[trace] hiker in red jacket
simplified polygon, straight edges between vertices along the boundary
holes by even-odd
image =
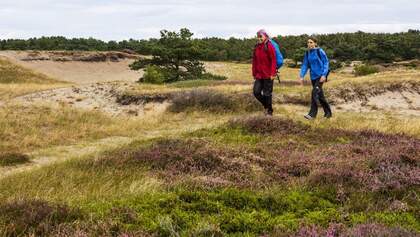
[[[273,82],[276,77],[276,58],[275,49],[269,39],[270,39],[268,35],[265,30],[261,30],[257,32],[257,36],[258,42],[254,49],[253,55],[252,68],[252,73],[254,78],[254,82],[253,93],[257,100],[263,105],[265,110],[265,114],[271,116],[273,113],[272,100]]]

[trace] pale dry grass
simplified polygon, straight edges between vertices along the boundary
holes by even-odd
[[[375,111],[363,113],[348,112],[340,111],[338,112],[333,109],[333,117],[330,119],[325,119],[322,117],[323,113],[321,107],[320,109],[318,118],[312,121],[309,121],[303,118],[303,115],[307,114],[309,110],[309,106],[287,105],[278,105],[276,108],[276,116],[286,117],[295,120],[301,121],[315,128],[334,128],[352,131],[368,130],[370,129],[390,134],[404,134],[420,138],[420,117],[416,116],[406,116],[395,114],[388,112]]]
[[[23,67],[15,64],[4,58],[0,58],[0,74],[1,76],[0,83],[27,83],[46,84],[57,83],[59,81],[45,75]]]
[[[174,114],[170,113],[154,115],[139,119],[128,117],[121,117],[113,118],[97,111],[89,111],[79,110],[66,106],[55,108],[40,106],[34,106],[8,105],[0,108],[0,150],[12,150],[22,152],[26,152],[36,149],[60,145],[80,143],[84,141],[90,141],[112,136],[145,137],[163,136],[169,133],[179,133],[191,131],[201,127],[212,126],[219,124],[227,120],[227,116],[223,116],[216,119],[217,115],[196,113],[183,114],[185,113]]]
[[[25,83],[14,83],[10,84],[0,84],[0,101],[2,100],[6,101],[16,97],[21,96],[28,94],[37,92],[42,91],[59,88],[68,86],[68,84],[62,83],[47,84]]]
[[[0,100],[8,100],[14,97],[34,92],[50,89],[67,86],[69,86],[69,84],[55,79],[45,75],[23,67],[15,64],[11,62],[5,58],[0,58]]]

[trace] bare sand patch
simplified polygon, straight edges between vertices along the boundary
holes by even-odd
[[[375,110],[381,110],[385,112],[390,112],[399,114],[403,115],[407,115],[420,116],[420,94],[416,92],[408,91],[389,91],[384,93],[366,98],[365,100],[357,100],[347,103],[338,104],[336,108],[340,110],[350,111],[367,112]]]
[[[129,65],[136,59],[125,58],[118,61],[102,61],[98,62],[78,61],[65,61],[43,60],[25,60],[31,52],[29,51],[0,51],[0,56],[5,57],[14,63],[44,74],[53,78],[56,78],[63,81],[79,84],[98,82],[123,81],[133,82],[138,80],[142,75],[142,71],[134,71],[129,68]]]
[[[138,104],[131,104],[123,105],[117,102],[117,96],[136,85],[134,83],[124,82],[104,82],[102,83],[96,83],[80,85],[75,85],[71,87],[50,90],[34,93],[16,98],[14,102],[22,103],[26,105],[36,104],[40,104],[52,106],[56,106],[62,104],[68,105],[72,107],[88,110],[97,110],[114,116],[125,115],[142,117],[140,116],[154,115],[165,112],[166,108],[169,106],[169,102],[157,103],[154,102]]]

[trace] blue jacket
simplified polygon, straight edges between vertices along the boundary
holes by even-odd
[[[329,61],[326,54],[323,49],[319,48],[314,48],[316,49],[310,49],[307,54],[306,52],[305,54],[301,68],[300,76],[303,78],[306,74],[309,68],[310,70],[310,76],[311,80],[315,80],[321,77],[322,76],[326,76],[328,73],[329,65]]]

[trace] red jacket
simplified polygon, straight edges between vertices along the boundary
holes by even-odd
[[[274,46],[269,42],[265,43],[259,44],[258,43],[254,50],[252,66],[252,73],[254,78],[257,79],[268,79],[276,75],[276,58]],[[267,44],[267,47],[264,45]]]

